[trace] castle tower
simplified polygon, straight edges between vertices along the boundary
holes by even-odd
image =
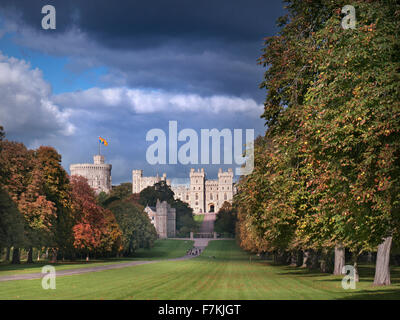
[[[204,168],[196,170],[192,168],[190,172],[190,205],[193,209],[195,213],[206,213],[205,206],[205,175]]]
[[[141,187],[141,180],[143,176],[143,170],[132,170],[132,193],[138,193],[142,190]]]
[[[85,177],[88,181],[89,186],[93,188],[97,194],[103,191],[104,192],[109,193],[112,187],[111,182],[111,174],[112,164],[105,164],[105,159],[103,155],[95,155],[93,158],[93,164],[70,164],[70,170],[71,176],[76,175]]]
[[[151,207],[147,206],[144,210],[148,215],[151,222],[154,226],[157,232],[158,238],[168,238],[176,236],[176,209],[171,207],[166,201],[160,202],[159,198],[156,203],[156,207]]]
[[[233,172],[231,168],[229,168],[227,172],[223,172],[221,168],[220,167],[218,174],[218,207],[221,208],[221,207],[225,201],[232,202],[233,198]]]

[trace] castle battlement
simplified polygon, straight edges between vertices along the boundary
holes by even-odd
[[[76,175],[85,177],[88,181],[89,186],[93,188],[97,194],[103,191],[107,193],[111,192],[111,176],[112,164],[105,164],[105,159],[103,155],[95,155],[93,158],[93,164],[86,163],[82,164],[70,164],[70,170],[71,176]]]
[[[178,185],[172,186],[167,179],[165,174],[163,174],[162,178],[157,175],[156,177],[143,177],[143,170],[133,170],[132,189],[133,193],[138,193],[145,188],[153,185],[161,180],[165,180],[175,194],[175,198],[187,203],[193,209],[195,213],[218,212],[222,205],[225,201],[232,202],[235,191],[233,180],[233,172],[230,167],[225,173],[221,168],[218,173],[218,179],[207,179],[204,168],[198,169],[191,168],[189,176],[190,180],[190,186]]]

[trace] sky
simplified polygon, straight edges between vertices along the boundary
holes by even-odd
[[[178,130],[193,129],[200,135],[201,129],[229,129],[233,133],[235,129],[246,129],[254,129],[255,135],[263,135],[265,131],[264,121],[261,117],[266,91],[259,88],[265,69],[256,62],[262,52],[264,38],[277,33],[276,20],[285,13],[283,2],[276,0],[201,0],[164,0],[120,1],[94,0],[50,1],[28,0],[24,1],[0,0],[0,123],[5,129],[7,139],[23,142],[28,148],[36,148],[43,144],[53,146],[62,156],[62,164],[68,172],[71,163],[91,163],[98,152],[98,136],[108,140],[108,146],[102,146],[101,152],[112,166],[112,180],[114,185],[124,182],[131,182],[132,169],[143,169],[146,176],[166,173],[173,183],[186,183],[191,168],[204,168],[209,178],[216,178],[218,169],[237,168],[236,164],[225,164],[222,156],[220,164],[150,164],[146,158],[146,151],[153,142],[145,140],[147,133],[154,128],[163,129],[168,139],[169,121],[177,121]],[[56,8],[56,29],[42,29],[42,7],[49,4]],[[186,142],[178,142],[178,149]]]

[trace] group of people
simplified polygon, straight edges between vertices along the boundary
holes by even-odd
[[[193,247],[195,248],[192,248],[187,251],[187,255],[199,255],[202,251],[202,249],[200,248]]]

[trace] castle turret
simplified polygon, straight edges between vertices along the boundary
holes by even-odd
[[[93,158],[93,164],[86,164],[88,163],[80,164],[70,164],[70,171],[71,175],[77,175],[85,177],[88,181],[89,186],[93,188],[97,194],[103,191],[104,192],[109,193],[112,187],[111,182],[111,174],[112,164],[105,164],[105,159],[103,155],[95,155]]]
[[[194,212],[203,213],[205,212],[205,173],[203,168],[196,171],[192,168],[190,172],[190,205],[194,210]]]

